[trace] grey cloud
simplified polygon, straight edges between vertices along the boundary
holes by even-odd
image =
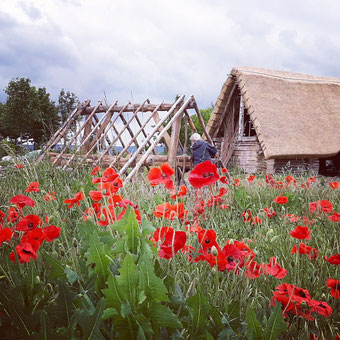
[[[42,16],[40,10],[31,3],[26,2],[22,1],[18,3],[19,4],[27,15],[33,20],[36,20],[41,18]]]

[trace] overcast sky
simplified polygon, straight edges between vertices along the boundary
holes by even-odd
[[[75,93],[82,102],[90,98],[93,104],[106,95],[109,105],[116,99],[123,105],[129,100],[138,104],[148,98],[154,103],[173,102],[177,94],[194,95],[201,109],[215,103],[223,83],[234,66],[253,66],[318,75],[340,77],[340,13],[337,0],[265,0],[259,1],[197,0],[21,0],[0,0],[0,101],[7,99],[3,90],[12,78],[29,77],[35,86],[45,87],[55,101],[61,89]]]

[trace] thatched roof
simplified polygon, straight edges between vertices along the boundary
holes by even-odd
[[[248,67],[235,67],[231,72],[222,89],[207,126],[208,131],[211,136],[221,126],[221,117],[228,101],[228,97],[236,81],[238,84],[243,100],[253,122],[259,140],[264,152],[265,158],[293,158],[324,157],[333,156],[340,152],[340,78],[334,78],[318,77],[296,73]]]

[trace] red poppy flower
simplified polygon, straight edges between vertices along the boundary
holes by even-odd
[[[17,208],[11,207],[8,209],[8,213],[7,220],[9,223],[14,223],[18,220],[20,215],[19,216],[19,212]]]
[[[4,220],[5,215],[0,209],[0,226],[1,226]]]
[[[186,239],[187,237],[186,232],[182,231],[177,231],[175,232],[170,230],[165,234],[164,238],[164,242],[161,244],[160,249],[158,253],[159,257],[167,259],[169,259],[176,255],[178,251],[185,247]]]
[[[108,207],[103,207],[100,212],[97,213],[98,223],[98,225],[103,226],[111,225],[112,224],[116,221],[116,217],[115,212],[113,205],[108,205]]]
[[[271,257],[269,263],[270,264],[265,265],[265,272],[268,274],[280,279],[284,278],[288,273],[288,270],[281,267],[278,262],[276,257]]]
[[[68,209],[71,209],[76,203],[79,207],[80,205],[80,201],[84,199],[85,197],[83,193],[81,192],[77,192],[79,193],[76,193],[73,199],[65,199],[64,202],[65,204],[69,204]]]
[[[16,226],[16,230],[25,232],[30,231],[36,228],[37,226],[42,224],[42,222],[38,215],[29,215],[25,217],[24,217],[18,222]]]
[[[315,212],[316,212],[319,208],[321,212],[329,213],[330,212],[333,210],[333,205],[327,200],[321,200],[319,201],[312,202],[309,204],[310,208],[310,212],[311,214]]]
[[[111,195],[113,192],[113,194],[117,193],[119,189],[123,187],[123,180],[119,177],[118,177],[112,182],[112,186]]]
[[[221,176],[219,179],[221,183],[226,184],[228,184],[228,178],[225,176]]]
[[[311,232],[308,227],[302,226],[297,226],[294,230],[290,231],[290,235],[295,238],[300,239],[304,239],[308,240],[312,237],[310,237]]]
[[[255,180],[256,180],[256,176],[254,175],[250,175],[247,179],[248,182],[251,183]]]
[[[259,224],[259,226],[262,222],[262,219],[261,219],[257,216],[253,218],[252,221],[251,225]]]
[[[327,318],[331,315],[333,310],[332,309],[326,302],[320,301],[312,300],[310,301],[309,301],[308,305],[311,307],[310,312],[314,312],[324,316]]]
[[[240,215],[244,218],[243,219],[244,223],[247,223],[251,221],[251,218],[252,214],[250,210],[247,210],[245,211]]]
[[[8,227],[4,227],[6,228],[0,229],[0,247],[3,242],[8,241],[12,238],[13,233],[11,229]]]
[[[174,185],[172,180],[171,179],[175,172],[169,165],[168,163],[164,163],[159,167],[154,167],[149,171],[148,176],[148,180],[150,181],[150,185],[152,186],[156,186],[160,184],[164,184],[166,188],[170,190],[174,189]]]
[[[240,249],[233,244],[226,244],[222,250],[222,252],[224,255],[226,261],[225,268],[226,270],[230,271],[234,271],[238,273],[239,270],[244,264],[242,252]]]
[[[54,239],[59,237],[61,229],[60,227],[57,227],[53,225],[48,226],[43,228],[42,229],[44,236],[45,240],[49,242],[52,242]]]
[[[293,184],[296,186],[297,180],[296,182],[295,178],[289,175],[287,176],[286,176],[285,180],[286,182],[286,186],[290,186],[288,185]]]
[[[340,213],[338,213],[334,212],[333,215],[328,216],[328,219],[334,222],[339,222],[340,220]]]
[[[239,187],[240,185],[240,180],[236,178],[235,180],[234,178],[234,183],[232,184],[236,187]]]
[[[25,242],[26,243],[22,243],[16,246],[16,252],[18,256],[20,264],[21,263],[30,262],[31,258],[34,260],[36,260],[37,256],[37,254],[33,247],[31,243]],[[16,262],[16,260],[14,252],[12,252],[9,256],[12,261],[15,262]]]
[[[103,183],[112,182],[119,176],[116,171],[112,168],[108,168],[104,170],[103,174],[101,179]]]
[[[328,260],[324,255],[324,259],[331,264],[338,265],[340,264],[340,254],[335,254],[337,255],[333,255],[328,258]]]
[[[293,247],[291,251],[291,254],[297,253],[302,254],[308,254],[308,258],[311,259],[316,260],[316,258],[318,255],[318,249],[312,247],[304,244],[305,243],[300,243],[298,247],[295,244]]]
[[[15,164],[15,168],[20,169],[24,167],[24,165],[22,164]]]
[[[169,196],[173,199],[176,199],[178,197],[184,197],[187,193],[187,189],[185,185],[181,185],[178,194],[176,194],[176,191],[172,191],[171,194],[173,196]]]
[[[333,209],[333,205],[327,200],[321,200],[320,203],[320,208],[322,212],[328,213],[332,211]]]
[[[95,166],[92,171],[91,174],[92,175],[94,176],[98,174],[97,173],[101,170],[99,166]]]
[[[331,288],[331,292],[330,292],[333,297],[337,299],[340,299],[340,281],[331,278],[327,280],[327,284],[326,282],[328,288]]]
[[[212,248],[212,246],[218,247],[218,245],[216,241],[216,236],[217,238],[216,232],[212,229],[207,230],[205,229],[200,230],[197,235],[198,237],[198,242],[201,244],[203,251],[207,251],[208,249]]]
[[[249,260],[255,258],[256,255],[255,254],[244,242],[235,240],[236,241],[231,242],[230,240],[227,240],[226,244],[232,244],[238,248],[241,252],[243,258]]]
[[[275,183],[275,179],[269,174],[266,174],[265,179],[266,183],[271,185],[272,187]]]
[[[265,214],[268,218],[275,217],[277,214],[275,210],[271,207],[272,208],[264,208],[263,210]]]
[[[174,231],[172,227],[159,227],[154,233],[151,239],[149,240],[155,243],[158,242],[163,242],[165,237],[165,234],[170,231]]]
[[[222,168],[221,171],[222,174],[228,173],[228,170],[226,168]]]
[[[26,196],[22,195],[16,195],[10,199],[10,203],[15,204],[18,206],[16,207],[22,208],[26,206],[26,205],[29,206],[33,207],[35,206],[35,202],[30,198]]]
[[[52,193],[45,193],[47,194],[43,196],[43,199],[48,202],[52,200],[56,200],[55,192],[50,192]]]
[[[274,202],[278,204],[286,204],[288,202],[288,198],[285,196],[278,196],[272,200],[274,201]]]
[[[26,192],[40,192],[39,185],[39,183],[37,182],[31,182],[28,187],[25,191]]]
[[[200,188],[203,186],[207,186],[212,184],[219,180],[219,176],[217,172],[217,167],[208,160],[195,166],[195,168],[190,172],[189,177],[188,176],[189,181],[194,188]]]
[[[338,188],[339,188],[339,183],[336,181],[332,182],[329,182],[330,187],[334,190]]]
[[[103,195],[101,191],[90,191],[89,194],[92,200],[97,202],[101,200],[103,197]]]
[[[184,205],[183,203],[179,203],[174,205],[169,204],[171,203],[166,202],[166,203],[156,206],[155,210],[153,213],[156,217],[161,218],[172,220],[175,218],[181,219],[185,219],[188,213],[188,211],[184,209]]]
[[[226,204],[220,204],[220,209],[225,210],[231,208]]]
[[[262,264],[260,264],[252,260],[246,263],[246,269],[247,269],[245,273],[246,277],[253,279],[260,277],[262,273],[263,275],[265,268],[266,267]]]

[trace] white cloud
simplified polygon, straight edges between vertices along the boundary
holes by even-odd
[[[34,85],[45,86],[55,100],[61,88],[75,92],[81,100],[90,99],[94,102],[104,97],[104,90],[110,103],[118,98],[121,104],[132,98],[137,103],[149,98],[152,102],[173,101],[177,94],[195,95],[201,109],[216,101],[222,85],[233,66],[240,65],[259,66],[277,69],[288,69],[299,72],[340,77],[338,62],[340,55],[339,28],[335,1],[329,0],[324,1],[312,0],[308,2],[282,1],[277,0],[256,2],[251,0],[236,2],[220,0],[191,0],[183,1],[129,0],[123,1],[93,0],[28,0],[22,1],[2,0],[0,4],[0,66],[1,72],[0,87],[4,89],[11,77],[22,76],[29,77]]]

